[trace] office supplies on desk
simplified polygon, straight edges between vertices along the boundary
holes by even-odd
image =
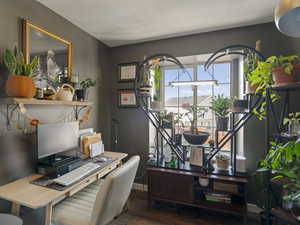
[[[101,134],[99,133],[95,134],[89,136],[85,136],[83,139],[83,152],[86,156],[90,157],[90,145],[101,141],[102,140],[101,138]]]
[[[40,186],[45,187],[56,190],[62,191],[76,183],[80,182],[83,179],[87,177],[91,174],[96,172],[109,165],[118,160],[118,158],[106,156],[105,153],[104,153],[99,156],[89,159],[81,160],[80,162],[80,166],[81,166],[90,162],[93,163],[97,164],[99,167],[90,173],[84,176],[79,179],[75,179],[74,182],[67,186],[62,185],[54,182],[54,179],[58,177],[50,175],[46,175],[37,179],[32,181],[31,183]],[[64,174],[68,176],[69,176],[69,173]]]
[[[64,175],[53,180],[53,182],[57,183],[64,186],[67,186],[79,180],[97,169],[101,166],[95,163],[90,162]]]
[[[90,145],[90,157],[92,158],[96,156],[98,156],[104,152],[104,146],[102,142],[103,141],[98,141],[100,142],[97,142],[93,144]]]
[[[45,208],[45,212],[46,216],[43,225],[50,225],[51,223],[52,207],[66,197],[72,196],[89,185],[105,176],[115,169],[128,154],[123,153],[113,152],[104,152],[103,156],[113,159],[115,161],[109,161],[105,163],[99,165],[103,166],[81,180],[69,186],[64,186],[55,184],[51,184],[46,188],[42,185],[36,185],[33,183],[42,177],[45,181],[47,177],[39,174],[33,174],[27,177],[22,178],[14,181],[10,183],[0,186],[0,198],[8,201],[12,203],[11,206],[12,213],[17,216],[20,214],[20,210],[21,206],[25,206],[32,209],[36,209]],[[87,159],[87,161],[93,161],[96,159]]]

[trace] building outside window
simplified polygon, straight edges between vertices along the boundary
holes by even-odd
[[[232,84],[231,80],[232,66],[232,61],[213,64],[210,68],[210,73],[214,74],[214,78],[218,81],[218,85],[180,86],[175,87],[170,85],[169,82],[187,81],[191,81],[191,77],[194,81],[209,80],[213,79],[207,71],[204,70],[204,65],[200,63],[199,64],[185,65],[190,76],[185,73],[179,68],[170,66],[162,67],[163,73],[162,98],[165,111],[168,113],[172,112],[176,115],[187,112],[186,106],[196,105],[202,108],[206,111],[203,117],[198,119],[197,127],[198,131],[202,131],[209,132],[213,138],[214,137],[215,131],[215,116],[211,109],[211,102],[214,96],[221,94],[227,97],[232,97]],[[178,123],[176,127],[177,132],[182,132],[190,129],[190,123],[187,117],[185,115],[183,118],[184,129]],[[229,150],[230,146],[228,143],[223,150]],[[225,135],[221,133],[220,136]]]

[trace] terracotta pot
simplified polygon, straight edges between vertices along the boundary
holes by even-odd
[[[252,85],[248,80],[246,83],[246,93],[251,94],[255,94],[257,87],[257,85]]]
[[[295,68],[292,72],[292,74],[288,74],[285,72],[283,67],[277,67],[279,68],[274,68],[272,73],[273,79],[276,85],[281,84],[295,83],[296,81]]]
[[[13,97],[32,98],[35,96],[36,92],[36,87],[34,82],[32,78],[27,76],[11,75],[10,75],[6,83],[6,92],[8,96]]]

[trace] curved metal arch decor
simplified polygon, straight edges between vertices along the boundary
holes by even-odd
[[[227,46],[218,50],[209,57],[204,66],[204,69],[207,71],[210,66],[218,59],[223,57],[227,55],[238,55],[247,56],[247,54],[243,52],[234,49],[245,50],[247,50],[254,53],[258,56],[259,56],[262,61],[265,61],[266,59],[262,53],[254,48],[250,46],[237,44],[238,45],[233,45]],[[230,51],[231,50],[233,51]]]

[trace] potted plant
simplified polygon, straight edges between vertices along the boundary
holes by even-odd
[[[225,170],[227,170],[229,166],[230,158],[228,155],[222,154],[220,154],[220,153],[216,155],[216,162],[218,169]]]
[[[276,85],[292,83],[296,82],[296,68],[299,67],[299,56],[293,55],[292,56],[288,56],[282,57],[284,56],[279,57],[275,56],[269,57],[266,61],[266,62],[271,64],[272,74],[273,80]]]
[[[260,93],[264,98],[265,100],[267,93],[267,89],[271,87],[273,83],[272,74],[272,67],[271,63],[267,60],[268,61],[262,62],[258,61],[256,69],[252,71],[248,77],[248,80],[251,84],[252,85],[256,86],[256,93]],[[259,120],[261,120],[265,118],[266,112],[266,101],[263,101],[260,105],[258,109],[254,109],[254,113],[257,115]],[[277,92],[271,91],[270,95],[272,103],[278,100],[279,98]]]
[[[300,132],[300,127],[299,123],[300,119],[300,112],[296,112],[294,113],[290,113],[289,112],[288,117],[284,118],[283,123],[284,125],[288,125],[288,134],[294,136],[298,136]]]
[[[187,131],[183,132],[183,135],[186,140],[189,144],[196,145],[200,145],[206,142],[210,134],[206,132],[198,131],[197,126],[198,118],[200,117],[204,117],[205,114],[208,110],[206,108],[193,105],[194,106],[185,106],[185,107],[187,111],[184,115],[186,117],[187,117],[190,122],[190,131]]]
[[[23,55],[16,47],[14,52],[7,49],[4,54],[4,63],[10,74],[6,83],[6,91],[8,96],[13,97],[33,98],[36,94],[36,88],[34,80],[31,78],[35,77],[34,72],[37,68],[39,63],[39,57],[34,57],[30,63],[25,64],[25,60]]]
[[[300,138],[296,141],[290,141],[284,144],[282,143],[271,143],[271,148],[268,153],[265,159],[259,163],[262,168],[270,170],[274,175],[272,178],[273,182],[279,179],[284,179],[285,183],[283,186],[287,195],[283,196],[284,204],[291,206],[290,202],[297,203],[300,198],[300,163],[299,165],[300,157]]]
[[[228,129],[228,123],[229,119],[228,115],[229,113],[229,109],[231,105],[231,101],[232,102],[230,98],[227,98],[222,95],[218,95],[218,96],[213,98],[212,103],[211,109],[213,110],[216,116],[216,129],[220,131],[227,131]]]
[[[88,98],[88,89],[95,86],[96,85],[96,81],[91,79],[92,78],[88,78],[80,82],[80,87],[81,87],[80,89],[76,89],[75,93],[78,101],[86,101]]]
[[[157,63],[154,67],[154,90],[153,101],[151,102],[152,108],[153,109],[159,109],[161,108],[160,101],[161,100],[160,91],[161,82],[162,74],[161,68]]]
[[[257,54],[252,51],[248,51],[246,52],[246,56],[244,59],[244,76],[246,83],[246,93],[253,94],[256,92],[257,85],[254,84],[254,85],[249,81],[249,77],[251,76],[252,71],[254,71],[258,65],[259,59],[257,55]]]

